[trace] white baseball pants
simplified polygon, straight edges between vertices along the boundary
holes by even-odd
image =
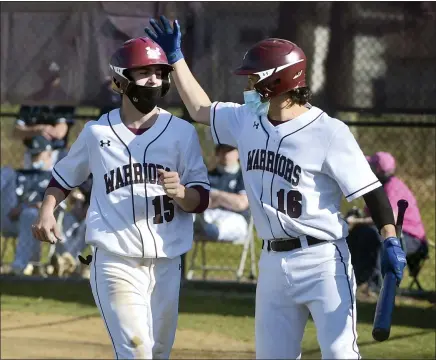
[[[265,245],[259,263],[259,276],[257,285],[255,318],[256,354],[257,359],[295,359],[301,357],[301,343],[305,327],[310,313],[317,329],[317,336],[323,359],[360,359],[357,343],[355,293],[355,280],[347,245],[344,239],[337,241],[308,247],[306,237],[301,238],[303,248],[287,252],[267,252]]]
[[[97,247],[94,252],[91,267],[90,281],[94,298],[102,317],[114,348],[115,359],[168,359],[173,345],[177,326],[179,294],[181,277],[181,257],[172,259],[164,258],[155,259],[131,258],[115,255]]]

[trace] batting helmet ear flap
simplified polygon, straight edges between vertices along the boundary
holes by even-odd
[[[171,84],[170,75],[169,75],[171,71],[166,71],[162,73],[162,84],[161,97],[163,97],[168,93]]]
[[[111,89],[117,93],[121,94],[124,92],[121,89],[121,85],[119,81],[117,81],[114,77],[112,78]]]
[[[276,88],[276,87],[280,86],[281,82],[281,80],[282,79],[278,78],[268,84],[261,86],[256,87],[256,85],[254,86],[257,92],[258,91],[264,98],[268,99],[274,96],[274,95]]]

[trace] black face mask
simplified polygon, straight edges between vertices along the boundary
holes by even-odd
[[[132,84],[128,88],[125,93],[138,111],[144,114],[147,114],[153,110],[156,106],[159,100],[162,96],[162,86],[156,87],[149,87]]]

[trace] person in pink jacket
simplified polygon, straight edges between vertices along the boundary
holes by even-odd
[[[425,231],[417,201],[413,193],[405,183],[395,175],[396,167],[396,162],[394,157],[389,152],[377,152],[371,156],[367,156],[367,159],[379,180],[382,184],[390,202],[396,218],[398,209],[397,202],[401,199],[406,199],[409,205],[406,211],[403,224],[403,238],[404,250],[407,256],[411,255],[417,252],[423,244],[427,246],[427,239]],[[373,231],[375,236],[379,236],[378,231],[374,225],[368,209],[365,207],[363,217],[352,215],[345,218],[349,225],[350,237],[348,242],[351,242],[357,231],[368,234]],[[376,279],[380,273],[378,261],[375,272]],[[366,224],[366,228],[361,227]]]

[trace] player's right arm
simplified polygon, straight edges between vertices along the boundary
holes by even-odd
[[[181,36],[180,27],[176,19],[172,26],[164,16],[160,16],[161,24],[151,18],[150,23],[154,31],[147,28],[144,30],[150,38],[158,44],[164,50],[169,63],[174,67],[173,78],[179,93],[193,120],[200,123],[211,126],[211,130],[214,141],[218,144],[227,144],[236,147],[241,130],[244,115],[243,110],[239,104],[218,102],[211,103],[209,97],[201,87],[191,72],[187,64],[181,51]]]
[[[59,241],[61,236],[55,220],[54,213],[56,208],[66,197],[70,191],[77,187],[87,180],[90,174],[90,168],[89,155],[87,143],[88,129],[88,123],[81,132],[76,140],[72,145],[66,157],[60,160],[54,167],[52,173],[53,178],[46,191],[39,215],[32,227],[32,231],[35,238],[41,241],[52,243],[56,241],[52,238],[52,233]],[[53,184],[59,184],[54,187]]]
[[[60,241],[62,240],[60,231],[57,225],[56,219],[54,215],[55,208],[65,199],[65,193],[58,188],[54,187],[49,187],[46,191],[42,205],[40,209],[38,217],[35,222],[32,226],[32,233],[35,239],[39,240],[39,241],[52,243],[56,242],[55,238]],[[55,237],[53,239],[52,233]]]
[[[192,119],[197,122],[206,125],[210,125],[211,101],[206,93],[194,77],[185,60],[183,58],[173,64],[174,71],[172,75],[180,96],[186,107]]]
[[[174,70],[172,75],[178,91],[192,119],[197,122],[210,126],[210,114],[211,102],[208,96],[199,84],[191,72],[185,60],[181,51],[181,36],[180,27],[177,21],[174,21],[173,28],[165,17],[160,16],[161,23],[159,24],[153,19],[149,20],[154,32],[148,28],[144,29],[148,36],[162,47],[168,59],[169,64],[173,66]]]
[[[242,127],[242,110],[240,104],[217,102],[211,103],[207,95],[195,79],[184,59],[182,59],[173,64],[175,70],[173,77],[179,93],[193,120],[202,124],[211,126],[211,132],[213,139],[216,144],[225,144],[237,147],[238,140]]]

